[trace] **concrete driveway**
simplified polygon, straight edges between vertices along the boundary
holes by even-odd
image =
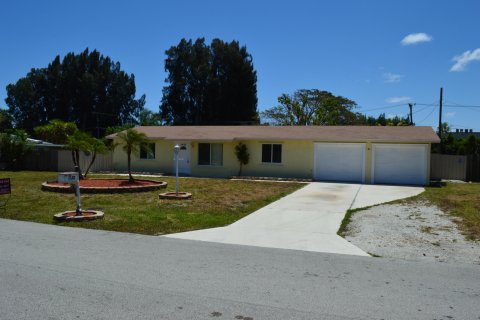
[[[336,234],[347,210],[364,207],[413,196],[421,193],[424,189],[419,187],[391,186],[327,183],[313,182],[301,189],[260,209],[244,218],[228,226],[223,227],[168,235],[165,237],[193,240],[276,248],[368,256],[368,254]]]

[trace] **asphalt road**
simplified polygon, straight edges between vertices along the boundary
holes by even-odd
[[[241,319],[480,319],[480,266],[420,262],[233,245],[51,226],[0,219],[0,319]]]

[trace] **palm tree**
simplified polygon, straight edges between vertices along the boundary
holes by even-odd
[[[131,174],[131,156],[132,152],[137,153],[141,149],[147,150],[149,141],[145,134],[137,131],[132,128],[121,132],[117,134],[117,138],[119,139],[121,144],[123,144],[122,148],[127,154],[127,161],[129,177],[129,182],[132,183],[135,181]]]

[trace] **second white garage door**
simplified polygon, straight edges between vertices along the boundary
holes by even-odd
[[[372,182],[376,184],[380,183],[389,184],[426,185],[428,165],[427,166],[428,156],[428,145],[420,144],[374,144],[373,149]]]
[[[315,143],[314,150],[314,179],[324,181],[364,182],[365,152],[365,144],[361,143]]]

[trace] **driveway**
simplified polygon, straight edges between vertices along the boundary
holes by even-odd
[[[269,205],[226,227],[216,228],[168,235],[165,237],[194,240],[275,248],[368,256],[368,254],[336,234],[347,210],[369,206],[413,196],[420,193],[425,189],[418,187],[348,184],[347,184],[314,182],[295,192]]]

